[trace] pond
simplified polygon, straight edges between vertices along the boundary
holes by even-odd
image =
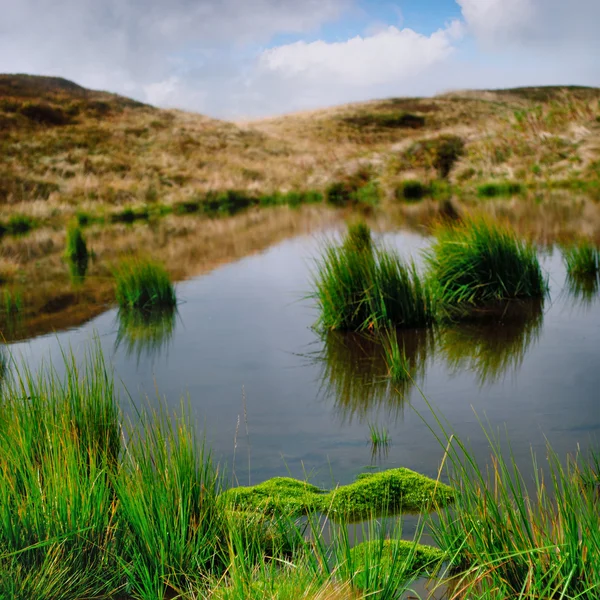
[[[323,337],[311,328],[318,316],[309,295],[311,274],[324,235],[291,238],[262,252],[177,285],[179,304],[176,315],[152,322],[126,320],[113,308],[78,328],[13,344],[10,350],[33,368],[50,359],[59,366],[61,349],[71,348],[80,356],[96,337],[134,403],[157,403],[157,393],[175,410],[188,401],[211,450],[231,480],[253,484],[281,474],[306,479],[322,487],[345,484],[367,469],[403,466],[435,478],[445,449],[429,428],[437,429],[431,409],[436,409],[483,463],[490,458],[486,430],[510,440],[513,455],[526,474],[531,467],[531,451],[544,455],[547,440],[560,456],[597,443],[600,426],[600,299],[598,293],[582,297],[569,290],[560,251],[544,251],[541,262],[549,277],[550,295],[543,304],[525,305],[499,321],[442,328],[430,333],[411,331],[399,337],[412,366],[412,382],[397,390],[387,382],[380,348],[366,337],[334,334]],[[404,257],[418,257],[430,240],[411,231],[376,235],[377,242],[396,247]],[[370,425],[388,430],[391,443],[375,453],[369,443]],[[130,411],[130,400],[122,393],[122,404]]]

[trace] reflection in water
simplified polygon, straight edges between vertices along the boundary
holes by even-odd
[[[428,353],[433,347],[433,334],[430,329],[397,331],[398,345],[404,350],[411,377],[397,383],[392,383],[389,378],[382,341],[372,336],[353,333],[329,332],[323,337],[323,349],[318,358],[322,366],[321,381],[321,390],[335,398],[336,409],[350,422],[357,416],[362,422],[370,409],[384,407],[393,418],[401,414],[405,399],[416,381],[423,377]]]
[[[86,255],[76,259],[67,261],[68,263],[70,277],[72,285],[80,285],[84,283],[88,268],[89,264],[89,254],[84,254]]]
[[[580,275],[568,274],[567,279],[566,288],[570,296],[576,301],[585,305],[591,305],[592,303],[600,298],[600,278],[597,274],[591,275]]]
[[[125,309],[120,309],[118,313],[119,326],[115,343],[115,350],[123,344],[127,356],[135,356],[139,365],[140,358],[158,358],[171,342],[175,329],[177,310],[173,307],[149,311]]]
[[[497,382],[510,370],[517,370],[521,365],[525,355],[532,343],[538,339],[544,319],[543,301],[513,301],[504,306],[502,316],[497,314],[479,318],[478,320],[443,329],[439,334],[439,344],[450,368],[455,372],[467,369],[476,373],[480,385]]]

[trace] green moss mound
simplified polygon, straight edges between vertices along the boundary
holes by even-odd
[[[276,477],[255,486],[232,488],[223,493],[221,497],[223,501],[231,503],[233,508],[249,511],[259,511],[265,514],[283,514],[289,516],[297,516],[314,511],[318,501],[325,492],[316,486],[289,477]]]
[[[231,488],[222,495],[222,501],[228,502],[231,507],[240,510],[259,511],[265,514],[281,514],[291,516],[297,516],[314,512],[321,512],[332,517],[338,516],[351,520],[357,520],[384,514],[429,511],[435,506],[446,506],[454,500],[454,491],[448,486],[406,468],[399,468],[376,473],[360,475],[354,483],[327,492],[313,485],[290,478],[277,477],[255,486]]]
[[[421,575],[434,572],[444,559],[444,553],[440,550],[431,546],[421,545],[407,540],[374,540],[361,543],[350,550],[350,561],[355,574],[353,583],[358,588],[364,590],[385,588],[385,582],[402,580],[406,581],[416,578]]]
[[[348,519],[358,519],[370,517],[380,514],[387,514],[403,512],[415,513],[431,510],[434,505],[445,506],[454,501],[454,493],[451,487],[406,468],[399,468],[376,473],[361,474],[353,484],[341,486],[323,498],[323,511],[333,516],[338,515]]]

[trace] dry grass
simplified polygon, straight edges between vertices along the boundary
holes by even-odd
[[[0,196],[4,216],[18,211],[46,222],[61,222],[82,209],[108,213],[116,207],[159,204],[170,206],[211,190],[239,189],[260,192],[310,188],[323,189],[329,182],[368,163],[390,197],[397,182],[409,176],[429,180],[436,176],[430,156],[422,147],[441,135],[457,135],[467,143],[466,153],[450,176],[467,187],[496,178],[540,181],[580,177],[598,177],[600,137],[599,108],[600,90],[510,91],[502,92],[460,93],[425,99],[394,99],[356,104],[236,124],[181,111],[161,110],[109,94],[93,92],[50,78],[0,77],[0,127],[3,131]],[[22,112],[33,103],[44,104],[66,116],[63,124],[40,123]]]

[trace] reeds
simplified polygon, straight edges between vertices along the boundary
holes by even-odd
[[[411,379],[411,375],[410,364],[404,348],[400,348],[396,330],[390,330],[382,334],[382,345],[385,363],[388,371],[388,377],[393,384],[401,384]]]
[[[488,435],[492,451],[492,467],[484,471],[460,441],[445,429],[441,442],[447,445],[447,459],[452,479],[459,490],[456,503],[451,510],[440,510],[439,519],[430,521],[434,540],[444,552],[449,564],[447,573],[456,597],[541,599],[552,598],[591,600],[597,598],[600,587],[600,519],[598,509],[600,476],[598,455],[568,457],[564,462],[548,447],[548,459],[543,469],[533,456],[533,476],[531,480],[524,479],[513,456],[507,457],[498,440]]]
[[[439,227],[433,246],[426,254],[430,276],[438,304],[444,314],[448,316],[467,316],[474,310],[498,310],[498,304],[515,299],[542,298],[547,294],[548,286],[538,260],[535,248],[519,239],[513,231],[504,226],[485,219],[476,219],[452,226]]]
[[[390,442],[390,438],[388,429],[384,426],[376,424],[369,423],[369,440],[374,451],[378,448],[388,446]]]
[[[373,248],[369,250],[357,249],[351,237],[347,237],[341,247],[331,243],[326,245],[313,278],[314,295],[320,312],[318,327],[327,330],[372,331],[391,326],[408,328],[426,326],[433,321],[432,299],[428,289],[421,280],[414,264],[405,264],[394,250]]]
[[[116,286],[116,299],[122,309],[138,309],[149,310],[162,307],[174,307],[176,303],[176,296],[174,287],[165,268],[158,262],[151,259],[138,258],[123,260],[114,271]]]

